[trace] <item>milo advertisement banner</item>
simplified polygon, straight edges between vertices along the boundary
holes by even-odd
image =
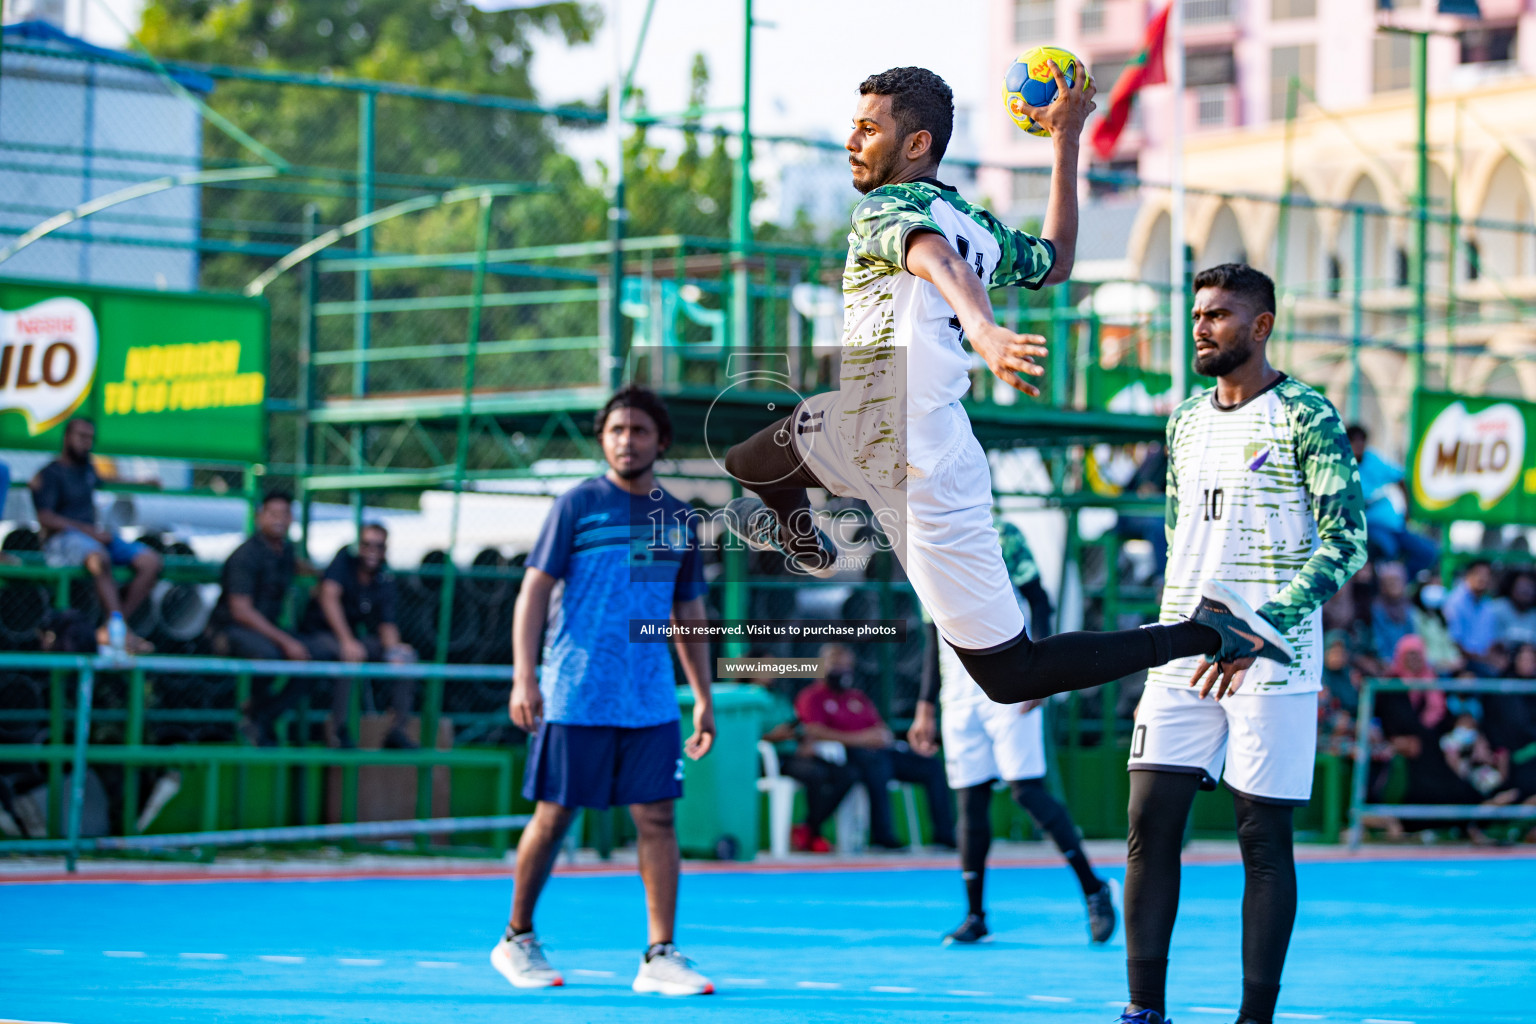
[[[74,415],[89,416],[97,425],[96,450],[102,454],[137,455],[213,461],[258,462],[267,458],[266,375],[268,352],[268,312],[264,301],[202,294],[167,293],[0,279],[0,448],[59,450],[64,422]]]
[[[1420,393],[1417,398],[1412,434],[1414,444],[1408,466],[1412,516],[1428,521],[1472,520],[1495,524],[1536,524],[1536,455],[1530,444],[1536,441],[1536,403],[1496,398],[1472,398],[1446,393]]]

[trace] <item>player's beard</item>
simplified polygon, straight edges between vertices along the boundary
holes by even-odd
[[[1222,377],[1236,370],[1252,358],[1257,350],[1251,330],[1246,338],[1229,348],[1219,348],[1208,356],[1195,355],[1194,368],[1199,375],[1210,377]]]
[[[856,177],[853,181],[853,187],[863,195],[886,183],[891,178],[895,162],[895,156],[893,156],[881,164],[872,164],[865,160],[858,161],[867,175],[862,184]]]
[[[622,479],[627,481],[631,481],[636,479],[650,471],[654,465],[654,459],[640,466],[624,470],[612,467],[614,472]]]

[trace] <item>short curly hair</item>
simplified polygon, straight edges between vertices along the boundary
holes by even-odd
[[[1196,274],[1193,281],[1193,289],[1219,288],[1229,291],[1252,303],[1256,311],[1275,314],[1277,309],[1274,282],[1268,275],[1246,264],[1225,263],[1203,269]]]
[[[927,130],[932,138],[932,152],[936,161],[943,158],[953,132],[954,108],[952,89],[939,76],[922,67],[899,67],[868,77],[859,86],[860,95],[882,95],[892,97],[891,112],[904,137],[920,130]]]
[[[671,419],[666,404],[656,393],[642,386],[629,384],[620,388],[595,415],[595,432],[601,437],[610,413],[619,408],[634,408],[646,413],[652,420],[657,430],[659,440],[663,448],[670,446],[673,439]]]

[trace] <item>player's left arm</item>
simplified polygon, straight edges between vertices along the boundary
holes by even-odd
[[[1258,610],[1283,633],[1293,629],[1341,589],[1366,561],[1366,532],[1363,495],[1357,466],[1338,413],[1326,399],[1310,390],[1286,406],[1293,426],[1297,460],[1319,534],[1319,545],[1295,576],[1279,593]]]

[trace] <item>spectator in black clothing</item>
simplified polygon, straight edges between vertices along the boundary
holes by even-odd
[[[1444,692],[1437,690],[1386,691],[1379,695],[1376,708],[1385,735],[1407,763],[1409,780],[1403,802],[1411,804],[1478,804],[1484,796],[1456,772],[1447,761],[1440,741],[1456,728],[1457,712],[1451,706]],[[1391,675],[1405,679],[1432,679],[1436,676],[1425,659],[1422,638],[1412,635],[1401,638],[1395,653]],[[1401,824],[1409,830],[1429,824],[1405,821]]]
[[[147,597],[159,577],[163,562],[159,554],[140,542],[129,542],[97,525],[94,494],[101,481],[91,461],[96,430],[92,420],[77,417],[66,424],[61,455],[41,469],[30,482],[37,519],[45,537],[44,551],[49,565],[57,567],[83,565],[93,577],[104,620],[114,614],[130,617]],[[135,573],[121,599],[112,573],[114,566],[130,566]],[[127,647],[132,653],[146,653],[154,648],[148,642],[129,633]],[[105,623],[98,632],[98,643],[108,642]],[[0,508],[5,494],[0,490]]]
[[[413,647],[402,642],[397,623],[397,593],[395,579],[385,563],[388,533],[381,524],[369,523],[361,529],[356,554],[344,548],[338,552],[313,594],[300,626],[302,642],[316,660],[337,660],[351,663],[380,662],[408,663],[417,660]],[[412,748],[418,746],[406,734],[403,728],[411,712],[414,681],[406,677],[393,680],[390,724],[384,740],[385,747]],[[333,718],[344,723],[351,694],[351,678],[337,678],[333,688]]]
[[[265,660],[308,661],[316,655],[300,638],[280,628],[286,598],[301,564],[288,533],[292,523],[291,496],[273,491],[264,496],[256,513],[256,533],[236,548],[225,563],[221,574],[222,592],[210,621],[215,652],[232,657]],[[313,680],[294,677],[280,694],[271,694],[271,677],[259,676],[252,680],[252,694],[244,727],[254,741],[263,746],[275,745],[274,721],[310,692]],[[336,732],[337,721],[334,715],[328,722],[327,743],[340,746],[344,738]]]

